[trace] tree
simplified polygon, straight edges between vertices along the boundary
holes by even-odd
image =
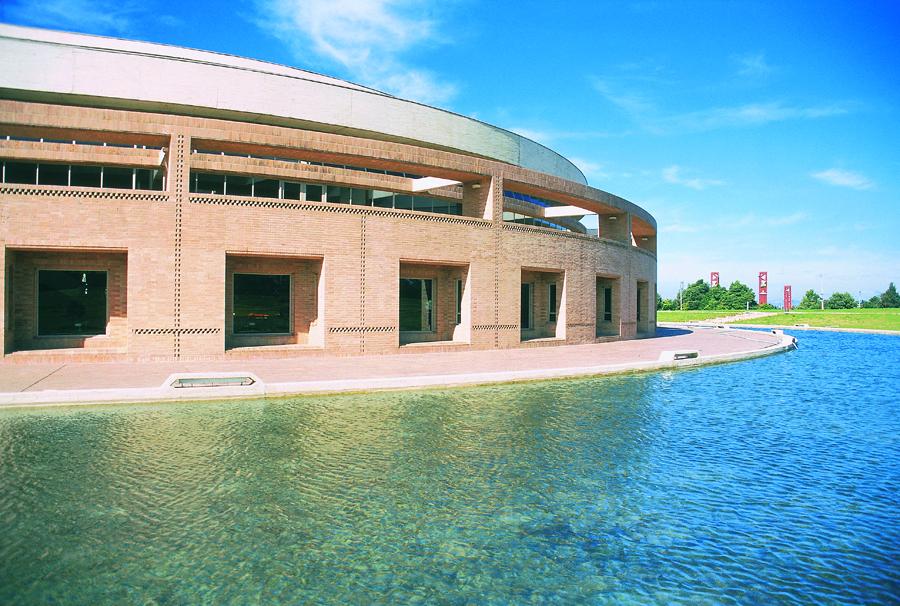
[[[851,309],[856,307],[856,301],[848,292],[835,292],[826,301],[824,306],[828,309]]]
[[[674,311],[679,309],[679,304],[678,299],[664,299],[662,305],[661,309],[667,311]]]
[[[900,297],[893,282],[891,282],[887,290],[880,296],[880,307],[885,308],[896,308],[900,307]]]
[[[657,291],[656,296],[656,309],[660,311],[663,307],[663,300],[659,293]]]
[[[872,297],[868,300],[863,302],[861,306],[864,308],[881,308],[881,297],[876,295]]]
[[[798,307],[800,309],[819,309],[822,298],[812,288],[805,293],[803,298]]]
[[[727,305],[727,299],[728,291],[721,286],[714,286],[716,287],[711,287],[704,298],[703,309],[713,310],[733,309]]]
[[[729,309],[745,309],[748,303],[751,308],[756,307],[755,295],[752,289],[748,286],[736,280],[729,287],[726,302]]]
[[[686,288],[682,294],[682,298],[684,309],[693,310],[699,310],[704,308],[706,296],[709,291],[709,286],[702,278]]]

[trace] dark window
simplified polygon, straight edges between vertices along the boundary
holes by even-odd
[[[335,186],[327,186],[327,196],[326,201],[330,203],[336,203],[349,204],[351,197],[351,190],[350,188]]]
[[[101,187],[101,166],[71,165],[71,177],[70,184],[74,187]]]
[[[401,278],[399,286],[399,323],[401,331],[433,331],[433,281],[429,279],[419,279]]]
[[[279,181],[274,179],[256,179],[254,183],[254,197],[279,198]]]
[[[612,322],[612,288],[608,287],[604,287],[604,321],[608,322]]]
[[[115,167],[104,167],[103,172],[103,188],[133,189],[133,169],[129,168]]]
[[[135,189],[148,190],[162,190],[162,171],[150,169],[136,169],[135,174]],[[192,187],[193,185],[193,178],[191,181]],[[193,187],[190,191],[194,191]]]
[[[244,176],[228,175],[226,182],[226,194],[232,196],[252,196],[252,184],[253,178]]]
[[[299,200],[302,189],[302,184],[295,182],[287,182],[287,181],[283,183],[283,198],[293,200]]]
[[[532,306],[531,295],[531,283],[523,283],[521,286],[521,301],[520,320],[522,329],[531,329],[531,310]]]
[[[402,194],[398,194],[394,196],[394,204],[396,209],[413,209],[413,197],[408,195]]]
[[[64,186],[68,185],[68,176],[69,166],[60,164],[40,164],[38,172],[38,184],[45,185],[60,185]]]
[[[291,280],[289,275],[234,274],[233,281],[234,286],[233,299],[233,329],[235,334],[285,334],[291,331],[290,311],[291,305]]]
[[[83,271],[39,270],[38,275],[38,335],[96,335],[105,333],[107,321],[107,273],[103,271]]]
[[[394,195],[390,192],[378,191],[377,190],[373,192],[373,204],[375,207],[388,208],[393,208],[393,199]]]
[[[199,193],[224,194],[224,176],[215,174],[198,172],[193,174],[192,183],[193,187],[192,192]]]
[[[36,185],[37,173],[37,164],[32,163],[14,162],[7,161],[5,164],[5,183],[27,184]]]
[[[319,185],[307,184],[306,187],[306,201],[320,202],[322,201],[323,191],[323,186]]]
[[[456,324],[462,324],[462,309],[463,287],[463,281],[457,278],[456,283]]]
[[[637,294],[636,301],[636,318],[639,323],[641,320],[641,288],[638,286],[636,296]]]
[[[363,205],[372,206],[372,190],[353,188],[351,191],[351,203],[355,205]]]
[[[557,286],[555,282],[549,284],[548,293],[548,322],[557,322]]]

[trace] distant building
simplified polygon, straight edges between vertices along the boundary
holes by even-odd
[[[169,359],[338,354],[379,354],[429,350],[503,348],[628,338],[655,333],[656,225],[653,216],[631,202],[589,186],[572,162],[533,141],[485,123],[329,77],[259,61],[162,45],[0,25],[0,273],[0,318],[5,355],[17,359]],[[598,214],[599,233],[587,231],[579,220],[590,213]]]

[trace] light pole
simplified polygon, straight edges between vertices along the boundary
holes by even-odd
[[[683,311],[683,300],[684,282],[682,281],[680,282],[679,299],[680,307],[680,311]]]

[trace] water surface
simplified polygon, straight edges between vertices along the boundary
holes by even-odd
[[[449,390],[190,404],[0,411],[0,604],[651,604],[897,604],[900,588],[900,337],[802,332],[800,351],[751,361],[680,372]]]

